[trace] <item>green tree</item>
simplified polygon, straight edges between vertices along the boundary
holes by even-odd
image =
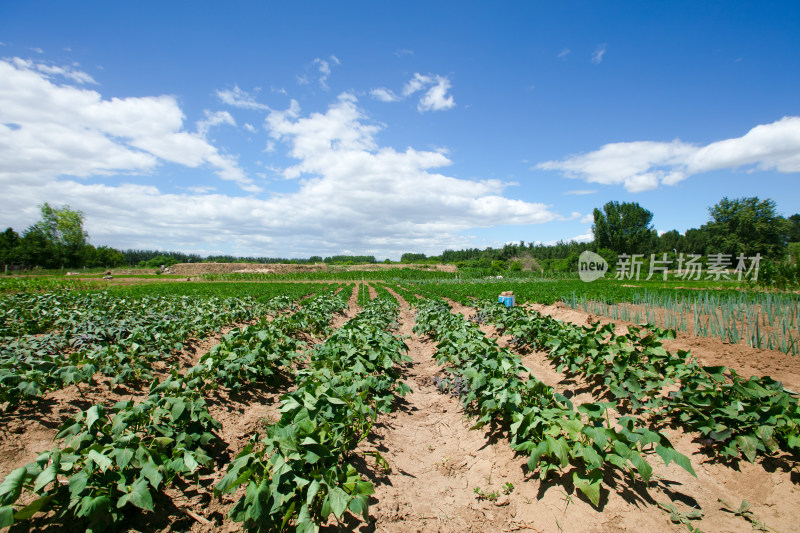
[[[788,240],[792,243],[800,243],[800,214],[795,214],[788,217],[789,229],[789,235]]]
[[[693,228],[686,231],[684,242],[684,247],[683,251],[690,254],[706,255],[707,251],[714,252],[709,250],[709,236],[707,231],[702,228]],[[680,248],[678,251],[681,252]]]
[[[730,199],[726,197],[709,209],[711,220],[701,228],[708,234],[708,253],[741,254],[752,257],[757,253],[769,258],[783,258],[786,253],[786,246],[788,241],[790,225],[788,221],[777,213],[775,201],[769,199],[761,200],[757,197]]]
[[[174,265],[178,262],[176,258],[169,256],[162,255],[154,257],[146,262],[146,266],[152,268],[157,268],[163,265],[167,267]]]
[[[13,229],[9,227],[0,236],[0,267],[4,268],[19,261],[19,254],[20,236]]]
[[[35,225],[28,228],[23,234],[18,247],[18,258],[25,267],[30,268],[36,267],[49,268],[57,268],[63,265],[62,259],[59,251],[45,233],[37,226]]]
[[[685,237],[676,230],[672,230],[667,232],[666,232],[659,236],[659,252],[673,253],[676,251],[679,253],[684,251],[685,241]]]
[[[614,201],[604,204],[603,210],[595,209],[593,231],[597,248],[608,248],[618,253],[641,253],[645,254],[654,252],[658,240],[658,236],[651,224],[653,213],[634,202],[619,202]]]
[[[53,256],[49,258],[40,257],[40,262],[52,267],[65,266],[77,267],[83,265],[85,250],[89,234],[83,229],[84,216],[82,212],[73,210],[67,205],[60,208],[54,208],[46,202],[41,207],[42,219],[27,230],[25,234],[38,234],[32,239],[39,243],[43,237],[50,244],[42,250],[40,246],[38,253],[49,253]]]
[[[125,265],[125,257],[122,252],[111,247],[105,246],[101,246],[94,249],[90,244],[86,248],[91,248],[93,252],[90,257],[87,257],[86,265],[90,267],[117,267]]]
[[[422,253],[412,253],[408,252],[402,254],[401,259],[401,263],[409,263],[422,262],[427,259],[426,254]]]

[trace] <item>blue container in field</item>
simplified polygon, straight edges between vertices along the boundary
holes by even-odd
[[[513,307],[515,302],[514,298],[516,298],[512,295],[513,296],[504,296],[500,295],[498,301],[503,304],[507,307]]]

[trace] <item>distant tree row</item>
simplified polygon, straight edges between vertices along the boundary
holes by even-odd
[[[56,208],[46,203],[41,206],[41,220],[25,230],[21,236],[11,228],[7,228],[0,236],[0,267],[12,266],[52,268],[86,266],[90,267],[103,266],[119,266],[125,264],[125,257],[121,252],[110,247],[104,246],[96,247],[88,243],[88,235],[83,228],[84,215],[79,211],[73,211],[67,206]]]
[[[174,251],[131,249],[121,251],[108,246],[96,247],[88,242],[89,237],[84,228],[84,215],[81,211],[73,210],[67,205],[57,208],[46,203],[41,206],[41,220],[29,227],[20,235],[12,228],[7,228],[0,236],[0,269],[29,269],[36,268],[51,269],[93,267],[108,268],[126,266],[134,266],[156,268],[162,265],[169,266],[178,263],[225,262],[278,263],[311,264],[316,263],[339,264],[377,263],[374,255],[336,255],[328,257],[312,256],[306,259],[294,259],[275,257],[244,257],[228,255],[212,255],[204,257],[200,255]]]
[[[795,262],[800,250],[800,239],[800,213],[785,218],[778,214],[774,200],[761,200],[757,197],[730,199],[726,197],[709,209],[709,220],[698,228],[692,228],[682,234],[675,230],[658,235],[652,224],[653,213],[634,202],[609,202],[594,211],[593,242],[560,241],[549,245],[520,242],[507,244],[500,248],[445,250],[438,256],[410,252],[402,254],[401,263],[442,262],[456,264],[463,267],[490,268],[494,270],[518,269],[575,270],[580,253],[587,250],[598,252],[611,264],[616,262],[618,254],[668,254],[671,258],[678,254],[730,254],[733,258],[740,254],[751,257],[758,253],[765,259],[783,261],[791,254]],[[378,262],[374,255],[356,255],[312,256],[306,259],[294,259],[271,257],[239,257],[228,255],[203,256],[171,251],[147,250],[119,250],[106,246],[96,247],[88,242],[88,235],[83,227],[84,214],[67,206],[57,208],[46,203],[41,206],[41,220],[29,227],[20,235],[10,227],[0,234],[0,268],[64,268],[133,266],[152,267],[189,262],[217,262],[370,264]]]
[[[653,214],[636,203],[609,202],[601,209],[595,209],[593,231],[595,238],[594,243],[599,248],[608,248],[618,253],[637,254],[665,253],[722,254],[753,256],[758,253],[764,258],[781,260],[787,256],[789,243],[800,242],[800,214],[795,214],[787,218],[779,215],[774,200],[761,200],[757,197],[734,199],[725,198],[709,209],[710,220],[698,228],[688,229],[684,235],[675,230],[658,235],[651,224]]]
[[[784,261],[790,253],[796,262],[800,247],[790,243],[800,243],[800,213],[786,218],[779,215],[774,200],[761,200],[756,197],[732,199],[726,197],[709,209],[709,221],[698,228],[689,229],[683,235],[675,229],[659,235],[652,225],[653,213],[634,202],[609,202],[594,211],[593,242],[562,241],[549,245],[520,242],[507,244],[500,248],[446,250],[439,256],[428,257],[418,253],[404,253],[401,262],[434,261],[452,263],[467,267],[512,269],[516,261],[530,257],[545,270],[576,270],[579,254],[586,250],[597,252],[611,264],[616,263],[619,254],[667,255],[674,258],[677,254],[728,254],[734,258],[740,254],[751,257],[757,253],[766,259]]]

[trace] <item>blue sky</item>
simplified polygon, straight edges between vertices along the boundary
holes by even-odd
[[[0,3],[0,178],[5,198],[0,225],[21,231],[38,219],[38,206],[45,201],[83,210],[91,242],[119,247],[289,257],[351,253],[396,259],[404,252],[439,253],[446,248],[498,246],[511,241],[541,242],[590,238],[591,211],[611,200],[635,201],[653,212],[655,229],[684,231],[708,221],[708,209],[724,196],[772,198],[785,216],[800,212],[800,6],[795,2],[402,2],[215,2],[57,3],[34,2]]]

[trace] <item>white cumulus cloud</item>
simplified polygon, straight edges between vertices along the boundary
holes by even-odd
[[[300,209],[307,205],[310,209],[301,216],[305,224],[318,224],[319,231],[342,227],[349,220],[347,231],[362,234],[368,240],[387,238],[399,241],[406,235],[409,239],[431,237],[435,247],[446,241],[452,242],[457,232],[472,227],[487,227],[499,224],[535,224],[557,218],[545,205],[506,198],[501,194],[507,185],[497,180],[471,181],[449,177],[433,170],[450,165],[451,161],[442,153],[408,148],[402,152],[378,144],[376,136],[382,126],[370,123],[357,106],[357,98],[345,92],[325,113],[313,113],[306,117],[299,116],[299,106],[294,102],[288,111],[270,113],[265,124],[273,138],[288,145],[289,155],[299,162],[283,171],[288,178],[304,178],[299,192],[288,199]]]
[[[197,122],[197,131],[202,137],[206,137],[208,131],[211,127],[225,124],[236,127],[236,123],[235,121],[228,111],[223,111],[211,112],[208,110],[203,110],[206,118]]]
[[[583,179],[587,182],[609,185],[623,185],[630,193],[654,189],[661,185],[674,185],[696,174],[722,169],[772,170],[784,173],[800,173],[800,117],[790,116],[769,124],[758,125],[742,136],[699,146],[677,140],[670,142],[639,141],[607,144],[595,151],[568,157],[562,160],[544,162],[537,165],[537,169],[561,171],[567,177]]]
[[[20,68],[36,70],[44,74],[49,78],[60,76],[81,84],[98,84],[91,75],[79,70],[77,70],[69,66],[62,66],[46,64],[47,63],[36,62],[15,57],[11,60],[16,66]]]
[[[201,135],[183,130],[184,115],[173,96],[137,97],[104,99],[98,92],[80,87],[56,84],[47,73],[24,61],[0,60],[0,161],[0,180],[23,179],[40,183],[59,176],[86,177],[100,175],[149,172],[165,161],[196,168],[208,164],[220,178],[237,182],[243,188],[252,190],[253,184],[231,157],[222,154]]]
[[[496,179],[468,180],[448,176],[445,170],[452,162],[445,153],[411,148],[398,149],[380,144],[378,136],[385,126],[368,118],[352,94],[344,93],[322,112],[303,112],[295,100],[286,109],[268,112],[263,125],[270,138],[266,149],[284,153],[294,161],[283,168],[275,168],[273,158],[260,165],[272,177],[294,178],[280,192],[233,196],[218,191],[213,180],[199,179],[176,192],[164,192],[156,186],[127,183],[119,175],[154,172],[165,160],[192,168],[207,166],[221,179],[232,180],[249,192],[259,190],[240,168],[236,156],[220,151],[204,137],[213,126],[237,124],[226,111],[207,112],[197,124],[197,132],[185,131],[185,117],[173,96],[108,99],[86,88],[56,84],[39,70],[0,62],[0,182],[6,207],[0,214],[0,224],[21,230],[38,219],[38,205],[46,201],[83,210],[92,242],[123,248],[152,248],[257,256],[299,256],[339,254],[348,251],[396,258],[410,250],[432,253],[475,245],[467,233],[471,228],[537,224],[561,219],[548,205],[509,198],[504,192],[513,185]],[[219,97],[233,106],[262,109],[261,104],[236,87]],[[115,178],[89,183],[79,178],[107,176]],[[436,81],[417,91],[425,94]]]
[[[314,64],[318,66],[319,74],[319,84],[323,89],[328,90],[327,80],[331,73],[331,65],[339,65],[340,61],[335,55],[331,55],[328,60],[317,58],[314,60]]]
[[[382,87],[370,90],[370,95],[375,98],[384,102],[395,102],[401,100],[400,97],[390,90]]]

